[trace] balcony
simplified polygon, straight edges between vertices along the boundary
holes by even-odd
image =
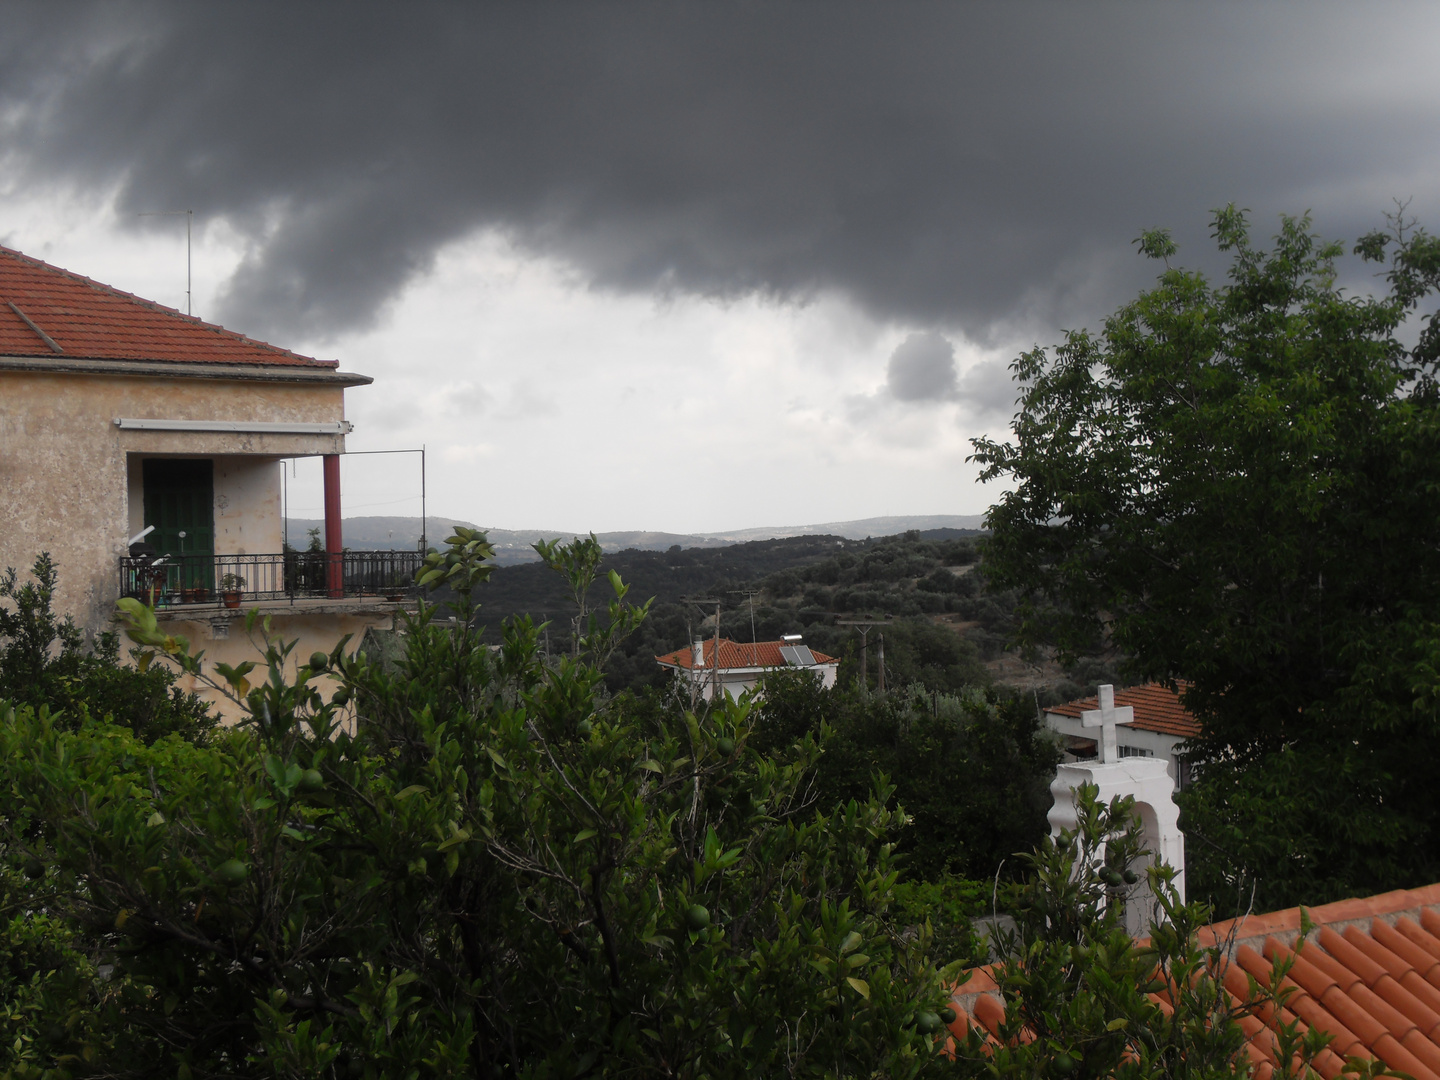
[[[333,600],[368,598],[402,603],[415,597],[414,576],[423,559],[422,553],[407,551],[369,551],[332,553],[308,551],[253,555],[171,555],[120,558],[121,595],[139,599],[158,608],[197,605],[215,607],[237,607],[241,602]]]

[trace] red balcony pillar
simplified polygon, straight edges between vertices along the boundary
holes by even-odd
[[[326,581],[328,597],[343,598],[343,541],[341,512],[340,456],[336,454],[323,455],[323,475],[325,526],[325,548],[328,557]]]

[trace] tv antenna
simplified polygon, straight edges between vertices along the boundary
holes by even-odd
[[[192,231],[193,209],[150,212],[142,212],[137,216],[177,216],[184,215],[186,219],[187,259],[187,286],[186,290],[187,304],[186,315],[193,315],[192,306]]]

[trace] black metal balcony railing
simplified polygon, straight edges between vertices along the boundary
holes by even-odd
[[[120,559],[121,593],[157,606],[233,603],[236,594],[245,601],[372,596],[401,601],[415,595],[414,575],[424,556],[416,551],[350,551],[334,554],[310,551],[254,555],[177,555],[128,557]]]

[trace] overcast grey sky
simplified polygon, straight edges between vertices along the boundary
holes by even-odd
[[[428,444],[433,510],[503,527],[718,529],[908,513],[973,513],[991,500],[964,461],[972,434],[1003,431],[1013,399],[1005,364],[1021,348],[1053,342],[1062,327],[1094,325],[1154,276],[1131,243],[1144,227],[1171,226],[1186,264],[1217,267],[1206,240],[1209,211],[1234,200],[1269,234],[1279,213],[1312,211],[1318,231],[1347,240],[1378,225],[1397,196],[1434,224],[1440,142],[1439,11],[1433,5],[1280,3],[329,4],[7,4],[0,49],[0,242],[183,309],[183,225],[142,211],[194,208],[197,315],[376,376],[376,386],[350,393],[353,450]],[[346,465],[347,513],[418,513],[405,468],[358,457]],[[303,464],[297,483],[297,514],[308,497]]]

